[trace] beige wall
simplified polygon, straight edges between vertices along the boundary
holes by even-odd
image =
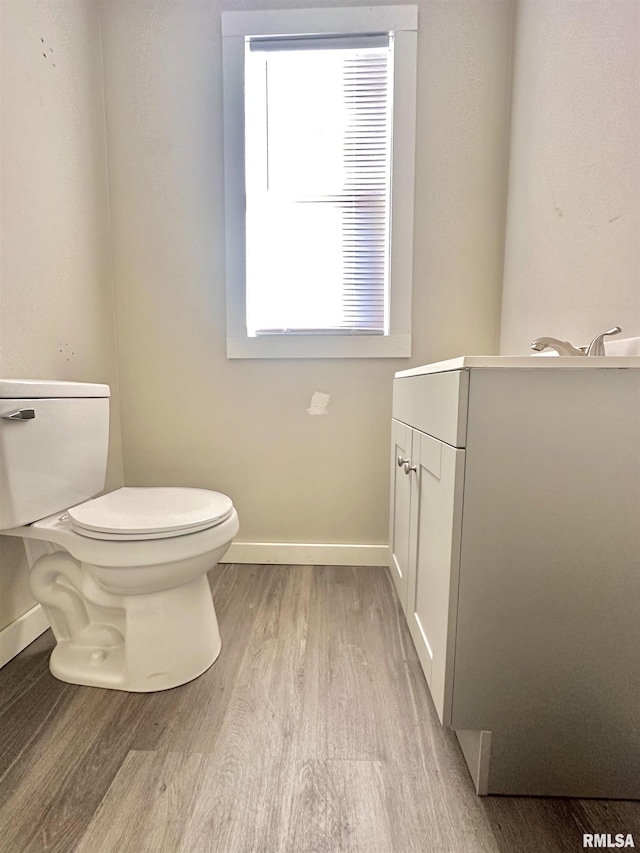
[[[2,49],[1,86],[1,193],[2,233],[0,277],[0,375],[4,378],[48,378],[108,382],[113,390],[109,484],[118,486],[123,481],[116,374],[114,319],[111,282],[99,17],[98,7],[90,2],[46,2],[2,0],[0,5]],[[27,583],[22,542],[0,536],[0,629],[33,605]]]
[[[120,485],[123,475],[119,422],[121,416],[127,484],[187,484],[221,489],[233,496],[241,514],[242,540],[331,543],[386,543],[391,378],[395,370],[464,353],[489,353],[497,351],[503,257],[505,265],[501,352],[525,352],[532,336],[549,333],[580,341],[617,322],[627,335],[640,334],[640,290],[638,286],[638,6],[635,0],[519,0],[517,15],[507,243],[503,245],[509,134],[512,3],[501,0],[420,0],[414,277],[414,356],[407,360],[228,361],[225,356],[223,173],[219,2],[171,2],[3,0],[0,5],[2,40],[2,230],[0,296],[0,376],[108,381],[113,391],[109,487]],[[0,536],[0,628],[31,605],[20,543]],[[331,394],[327,415],[311,417],[306,411],[315,390]],[[100,14],[102,19],[110,199],[107,192]],[[119,405],[114,324],[114,290],[121,400]],[[224,3],[224,9],[253,8],[238,0]]]
[[[640,224],[638,212],[640,193],[640,21],[638,0],[520,0],[517,7],[513,96],[513,114],[501,345],[501,353],[526,353],[531,339],[546,334],[584,344],[599,332],[620,324],[624,337],[640,335]]]
[[[241,540],[364,544],[387,542],[387,468],[391,383],[394,370],[461,354],[497,351],[509,135],[512,3],[501,0],[420,0],[414,276],[414,356],[407,360],[228,361],[225,356],[224,247],[220,16],[219,2],[106,0],[102,3],[2,0],[2,239],[0,295],[0,375],[106,381],[114,390],[109,486],[122,483],[119,422],[120,408],[127,484],[187,484],[220,489],[232,495],[241,513]],[[582,342],[610,324],[621,323],[626,335],[640,334],[640,290],[638,286],[638,6],[634,1],[522,0],[517,7],[514,93],[501,351],[525,352],[531,337],[548,333]],[[3,597],[0,627],[30,601],[16,543],[0,537]],[[306,410],[316,389],[331,395],[327,415],[311,417]],[[102,19],[110,199],[107,194],[100,14]],[[113,289],[115,293],[121,406],[118,401]],[[224,9],[253,7],[238,0],[224,3]]]
[[[110,184],[125,471],[128,485],[182,484],[220,489],[232,496],[240,512],[242,541],[338,543],[386,543],[388,539],[388,458],[392,374],[396,370],[466,352],[491,353],[497,349],[503,242],[512,5],[501,0],[420,2],[414,276],[414,356],[409,360],[367,360],[227,361],[225,354],[225,310],[220,3],[107,1],[102,4]],[[331,395],[327,415],[311,417],[306,411],[315,390]],[[252,8],[249,3],[226,3],[224,9]],[[292,0],[291,6],[318,5],[308,1]]]

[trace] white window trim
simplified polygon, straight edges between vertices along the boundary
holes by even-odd
[[[320,358],[407,357],[411,356],[411,317],[416,99],[417,5],[314,9],[222,12],[225,187],[227,312],[227,358]],[[327,335],[317,334],[248,337],[246,330],[245,271],[244,128],[244,61],[246,36],[376,32],[393,31],[395,45],[391,220],[390,293],[390,335]]]

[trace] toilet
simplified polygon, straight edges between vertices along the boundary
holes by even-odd
[[[30,380],[0,380],[0,534],[22,537],[30,560],[30,589],[48,616],[57,643],[50,657],[50,670],[57,679],[75,684],[137,692],[162,691],[191,681],[209,668],[220,653],[221,641],[207,574],[223,556],[239,529],[238,515],[230,498],[218,492],[194,488],[121,488],[104,495],[108,443],[110,387],[101,384]]]

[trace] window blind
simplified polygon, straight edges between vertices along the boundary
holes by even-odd
[[[343,37],[247,38],[245,54],[245,143],[247,334],[388,334],[390,212],[393,38],[389,33]]]

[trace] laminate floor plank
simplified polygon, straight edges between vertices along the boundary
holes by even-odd
[[[291,721],[298,716],[300,685],[305,653],[307,616],[309,597],[310,569],[276,565],[262,568],[261,602],[249,630],[228,628],[229,644],[238,647],[239,663],[232,682],[228,682],[228,702],[222,724],[223,734],[234,730],[234,720],[251,703],[255,703],[256,711],[268,721],[274,721],[282,732],[291,734]],[[206,753],[217,750],[217,732],[208,719],[206,724],[199,727],[193,738],[193,750]]]
[[[73,691],[60,682],[56,682],[45,672],[38,679],[29,682],[28,688],[0,713],[0,803],[14,790],[26,769],[29,755],[32,750],[37,750],[42,733],[47,731],[66,706],[74,701]]]
[[[553,853],[573,853],[577,850],[582,850],[582,833],[575,819],[573,801],[568,799],[552,798],[516,798],[492,797],[482,800],[482,807],[487,816],[500,853],[538,853],[542,851]]]
[[[68,852],[85,831],[89,819],[100,803],[126,756],[135,730],[145,721],[143,711],[158,701],[159,694],[143,695],[88,688],[70,688],[75,694],[75,698],[47,733],[47,737],[33,752],[18,785],[11,792],[6,803],[0,810],[0,836],[6,841],[14,839],[8,850]],[[41,792],[36,798],[33,794],[34,789]]]
[[[403,615],[395,597],[388,571],[374,568],[344,570],[327,567],[317,574],[310,617],[306,674],[305,708],[310,717],[306,756],[301,745],[298,758],[377,762],[383,773],[386,811],[396,853],[409,853],[414,850],[449,850],[461,853],[495,853],[497,847],[470,783],[466,767],[453,736],[444,739]]]
[[[50,631],[46,631],[31,644],[7,666],[0,668],[0,719],[2,718],[2,714],[8,712],[12,704],[31,689],[32,685],[48,674],[48,660],[55,641]]]
[[[387,809],[394,842],[393,853],[478,853],[498,853],[498,848],[480,800],[475,794],[467,769],[453,733],[442,729],[431,700],[415,651],[412,647],[407,664],[407,685],[403,695],[407,704],[401,723],[404,732],[403,753],[386,764]]]
[[[74,853],[111,853],[115,851],[135,851],[139,853],[159,853],[177,850],[189,821],[192,808],[201,780],[204,757],[198,754],[146,752],[133,751],[128,754],[88,828],[76,848]]]
[[[129,694],[62,684],[45,668],[52,635],[45,635],[0,671],[0,853],[317,853],[565,853],[582,849],[582,833],[631,833],[640,847],[640,802],[497,797],[477,798],[454,734],[440,727],[389,573],[381,568],[220,565],[209,574],[224,646],[219,659],[209,671],[188,685],[154,694]]]
[[[76,691],[71,687],[66,694],[69,698],[64,707],[54,710],[40,736],[18,767],[20,774],[9,789],[3,785],[0,812],[0,837],[7,850],[51,849],[50,839],[59,831],[52,824],[50,811],[57,808],[60,792],[75,779],[75,771],[92,747],[112,715],[114,703],[121,701],[116,694],[106,697],[102,691],[86,689]]]
[[[294,791],[288,834],[284,850],[289,851],[313,851],[317,853],[369,853],[376,850],[394,850],[394,842],[385,807],[385,789],[384,768],[381,762],[359,761],[312,761],[296,762]]]
[[[300,759],[385,761],[403,751],[404,741],[401,729],[405,714],[406,681],[405,660],[407,649],[400,643],[396,629],[397,613],[383,605],[390,597],[386,573],[381,569],[328,567],[315,571],[309,619],[308,649],[304,677],[304,717],[298,755]]]
[[[211,752],[205,763],[204,775],[189,828],[183,839],[181,848],[185,853],[247,851],[270,853],[283,849],[283,840],[288,832],[294,752],[294,735],[300,710],[301,676],[305,656],[307,615],[311,569],[276,566],[264,568],[270,582],[265,597],[265,603],[253,625],[219,735],[213,745],[203,730],[196,743],[201,752]]]
[[[48,668],[48,659],[55,642],[51,632],[47,631],[33,643],[9,665],[0,669],[0,804],[14,790],[25,770],[30,751],[37,748],[41,736],[69,703],[73,701],[73,689],[51,677]]]

